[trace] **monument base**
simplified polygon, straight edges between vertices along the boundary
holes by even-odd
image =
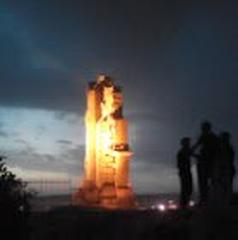
[[[100,189],[95,186],[91,183],[87,181],[85,181],[82,186],[82,187],[77,190],[76,193],[73,194],[72,199],[73,205],[76,205],[88,207],[96,207],[110,209],[131,209],[136,208],[136,205],[134,195],[131,187],[117,187],[108,184],[101,187]]]

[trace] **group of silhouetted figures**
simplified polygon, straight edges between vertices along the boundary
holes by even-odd
[[[201,135],[193,146],[191,144],[191,139],[188,137],[184,137],[181,141],[181,148],[178,152],[177,157],[177,165],[179,174],[181,190],[180,193],[180,203],[181,207],[188,207],[193,190],[193,180],[191,168],[191,159],[193,156],[196,160],[196,167],[198,183],[199,200],[198,205],[209,205],[221,207],[224,206],[228,206],[231,202],[233,181],[235,174],[235,170],[234,161],[235,153],[230,141],[230,133],[226,132],[222,132],[219,136],[213,132],[211,123],[207,122],[203,122],[201,125]]]

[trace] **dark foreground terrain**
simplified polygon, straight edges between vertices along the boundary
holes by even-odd
[[[195,208],[191,210],[184,211],[180,210],[163,212],[156,210],[114,211],[107,211],[92,209],[85,209],[69,206],[55,208],[49,211],[41,212],[36,212],[32,215],[30,223],[31,235],[31,239],[38,240],[46,240],[50,239],[57,240],[77,239],[78,240],[105,240],[109,239],[122,240],[132,239],[147,240],[154,239],[167,240],[207,239],[211,240],[224,239],[238,240],[238,207],[233,207],[224,210],[220,209],[212,210]]]

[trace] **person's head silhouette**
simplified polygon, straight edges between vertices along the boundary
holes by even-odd
[[[225,143],[229,144],[230,142],[230,133],[228,132],[222,132],[220,136],[222,142]]]
[[[185,137],[181,139],[180,143],[182,147],[189,148],[190,146],[190,141],[191,141],[189,137]]]
[[[201,128],[201,129],[203,133],[207,133],[211,132],[212,126],[210,122],[206,121],[204,121],[203,123],[202,121]]]

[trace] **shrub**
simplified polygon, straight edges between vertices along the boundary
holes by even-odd
[[[1,233],[5,234],[10,239],[17,236],[17,239],[27,239],[28,231],[28,220],[30,213],[30,208],[29,199],[33,196],[26,188],[26,183],[25,183],[7,168],[2,156],[0,156],[0,229]]]

